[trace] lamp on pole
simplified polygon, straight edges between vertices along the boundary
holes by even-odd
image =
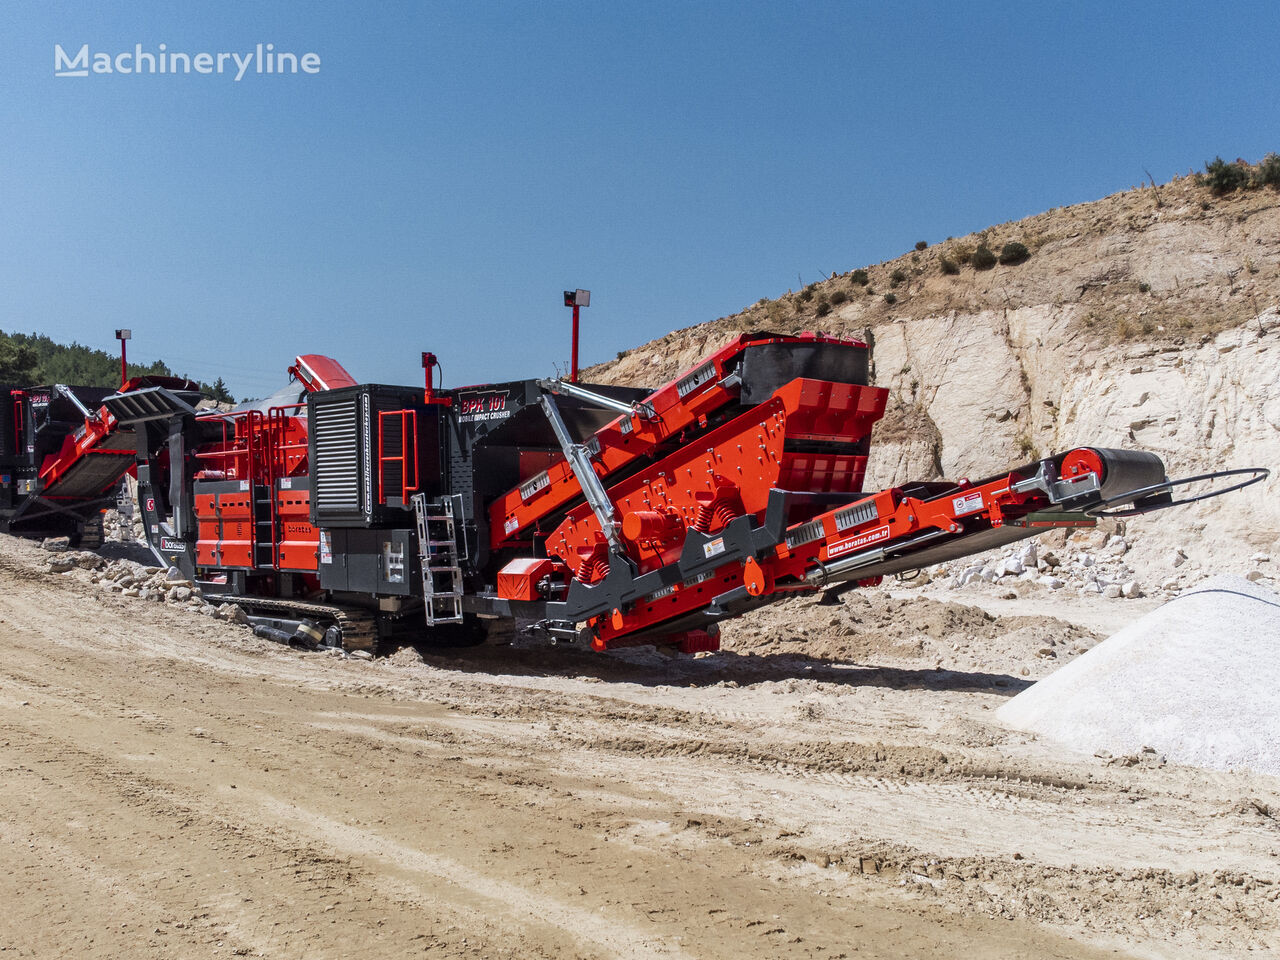
[[[120,341],[121,359],[121,388],[123,388],[127,380],[126,345],[127,341],[131,338],[131,329],[115,329],[115,337]]]
[[[590,291],[582,289],[564,290],[564,305],[572,308],[572,343],[571,366],[569,382],[578,382],[579,310],[590,305]]]

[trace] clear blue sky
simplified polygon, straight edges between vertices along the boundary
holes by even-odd
[[[501,3],[61,2],[10,0],[0,32],[0,326],[114,350],[113,328],[132,327],[131,354],[210,381],[221,374],[237,395],[261,395],[281,383],[295,353],[330,353],[364,381],[419,383],[419,351],[438,353],[449,385],[548,374],[569,355],[564,287],[590,287],[594,302],[584,313],[584,363],[829,274],[896,256],[911,246],[1128,188],[1151,171],[1159,181],[1220,155],[1253,159],[1280,147],[1280,9],[1275,4],[1083,3]],[[252,51],[257,42],[322,59],[316,76],[54,76],[54,45],[98,51]]]

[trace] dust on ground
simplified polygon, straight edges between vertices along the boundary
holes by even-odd
[[[92,957],[809,957],[975,957],[1255,956],[1280,950],[1280,781],[1159,763],[1158,758],[1073,756],[994,722],[992,711],[1036,678],[1144,610],[1143,604],[974,592],[959,605],[933,589],[848,596],[803,636],[788,632],[788,604],[736,626],[721,654],[669,658],[646,648],[606,657],[561,648],[410,651],[373,663],[291,650],[253,637],[246,627],[103,589],[81,568],[51,576],[37,547],[0,536],[0,844],[1,952]]]
[[[774,658],[792,656],[848,664],[873,665],[899,662],[922,668],[993,671],[1037,678],[1089,648],[1105,637],[1101,633],[1053,616],[992,614],[966,596],[963,602],[905,591],[866,590],[852,592],[829,606],[816,599],[802,599],[755,611],[724,627],[724,647],[730,652]]]

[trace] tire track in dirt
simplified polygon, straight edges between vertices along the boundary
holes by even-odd
[[[77,757],[76,740],[91,736],[110,736],[113,743],[119,743],[123,752],[114,758],[88,754],[71,774],[73,779],[87,780],[97,784],[93,792],[101,796],[109,793],[102,781],[115,789],[122,804],[145,813],[145,820],[159,816],[165,825],[180,819],[189,835],[203,831],[208,834],[207,846],[224,851],[213,859],[220,860],[227,855],[226,849],[247,842],[258,862],[268,864],[268,874],[299,872],[299,868],[290,857],[297,849],[304,864],[324,859],[309,843],[285,843],[280,853],[281,839],[276,833],[279,824],[262,835],[245,825],[255,823],[254,816],[245,815],[239,797],[234,806],[235,813],[218,812],[232,786],[226,782],[226,775],[205,777],[194,770],[187,772],[190,779],[180,794],[175,794],[171,780],[177,773],[168,769],[172,764],[159,759],[153,762],[157,772],[145,775],[120,766],[146,762],[144,758],[159,752],[148,748],[162,747],[175,738],[190,737],[182,730],[191,720],[206,716],[232,715],[221,709],[207,714],[200,712],[194,702],[187,704],[182,685],[203,688],[205,701],[222,701],[226,692],[244,696],[256,686],[247,679],[234,676],[225,679],[211,678],[194,669],[177,673],[169,678],[180,682],[176,690],[170,689],[162,696],[147,697],[114,714],[86,717],[73,707],[81,700],[98,696],[86,687],[111,687],[122,678],[112,676],[113,672],[135,673],[132,663],[119,663],[113,667],[100,661],[87,673],[94,678],[93,684],[50,690],[49,715],[66,733],[76,732],[76,739],[61,733],[34,751],[64,757]],[[315,902],[307,898],[306,883],[300,892],[295,885],[289,888],[289,897],[272,899],[260,891],[249,900],[264,904],[263,910],[236,910],[235,904],[215,896],[205,896],[199,906],[220,931],[257,930],[267,916],[280,912],[315,910]],[[536,782],[523,777],[509,780],[491,775],[485,781],[476,783],[474,802],[487,806],[490,825],[508,807],[507,797],[511,792],[528,797],[532,788],[535,798],[545,792]],[[737,920],[739,912],[751,909],[740,902],[721,935],[762,937],[771,942],[785,933],[786,925],[759,924],[748,917]],[[230,750],[243,749],[236,732],[206,718],[210,732],[194,741],[194,750],[184,750],[182,754],[197,753],[196,760],[203,760],[205,754],[224,746]],[[639,910],[653,919],[672,914],[662,925],[668,938],[686,926],[679,911],[659,903],[645,904],[650,896],[641,885],[632,896],[640,906],[627,908]],[[357,765],[359,761],[343,765],[351,771],[347,778],[360,777],[366,788],[379,780],[379,772],[369,769],[368,737],[350,737],[345,746],[356,756],[363,747],[365,757],[363,769]],[[462,929],[470,929],[474,941],[476,928],[492,929],[495,921],[490,911],[455,924]],[[808,955],[810,950],[797,940],[797,946],[789,948],[784,944],[774,944],[768,949],[769,956]],[[50,668],[46,672],[51,676],[60,676],[60,670],[52,669],[65,661],[49,661],[49,650],[36,648],[26,652]],[[33,722],[40,724],[39,718],[33,714],[16,729],[5,725],[9,747]],[[299,719],[292,718],[270,733],[305,743],[294,735]],[[378,874],[365,868],[355,869],[349,858],[340,859],[340,867],[358,877]],[[331,742],[323,744],[329,756],[343,764],[343,744]],[[235,949],[279,950],[280,942],[270,940],[262,947],[250,938],[248,946],[240,946]],[[296,707],[286,710],[283,704],[270,704],[266,709],[306,717],[309,711]],[[665,857],[656,861],[648,853],[649,871],[661,874],[669,871],[663,865]],[[337,785],[326,775],[315,787],[322,795]],[[448,901],[441,890],[431,890],[428,900],[435,904]],[[386,890],[384,877],[382,896],[404,897],[404,889]],[[688,892],[682,886],[673,891],[677,902],[688,900]],[[251,720],[262,706],[242,702]],[[235,883],[254,891],[252,883],[237,874]],[[615,894],[612,925],[618,924],[617,911],[621,906]],[[292,930],[285,936],[291,950],[294,943],[288,936],[302,936],[302,930]],[[153,682],[153,677],[139,676],[144,692]],[[322,696],[328,712],[332,712],[333,696]],[[640,853],[634,850],[627,858],[627,866],[634,864]],[[739,901],[754,902],[755,896],[741,892]],[[268,726],[275,715],[260,715],[266,723],[249,726]],[[468,777],[475,779],[484,775],[473,766]],[[488,750],[490,745],[478,739],[472,746]],[[731,947],[730,955],[740,954],[743,943]],[[283,855],[284,861],[279,867],[270,861]],[[381,767],[395,758],[378,757]],[[558,955],[564,952],[564,942],[551,954]],[[242,768],[233,775],[238,781],[246,771]],[[705,952],[705,945],[701,955],[721,955],[720,951]],[[525,953],[538,952],[530,944]],[[278,851],[273,854],[262,853],[274,848]],[[324,815],[334,822],[340,822],[331,815]],[[550,942],[544,936],[536,942]],[[523,933],[518,941],[524,943],[526,939]],[[165,701],[165,709],[160,709],[160,701]],[[158,774],[165,779],[158,781],[154,779]],[[616,823],[617,810],[611,816]],[[82,662],[91,663],[87,655]],[[233,840],[225,838],[228,831]],[[521,806],[530,802],[522,799]],[[362,696],[358,702],[367,702]]]
[[[61,922],[42,948],[102,957],[193,955],[346,956],[538,957],[626,955],[633,947],[703,958],[824,958],[857,948],[867,956],[1114,957],[1056,932],[1123,938],[1127,921],[1148,955],[1165,942],[1200,956],[1274,945],[1266,915],[1276,864],[1257,853],[1273,835],[1238,802],[1244,780],[1198,780],[1192,773],[1059,762],[1026,738],[997,742],[979,707],[1000,697],[964,679],[905,671],[828,671],[836,680],[777,679],[782,661],[729,670],[738,690],[717,686],[714,660],[651,665],[523,652],[435,656],[426,667],[338,661],[262,644],[238,628],[157,604],[102,595],[79,572],[47,580],[0,568],[0,765],[11,773],[0,785],[0,838],[48,897],[86,905],[81,926]],[[1196,882],[1147,865],[1181,857],[1199,871],[1234,860],[1244,869]],[[1174,918],[1210,893],[1202,933]],[[124,934],[107,921],[122,904],[140,915]],[[27,932],[0,919],[0,946]],[[627,937],[604,942],[600,917]],[[492,907],[494,894],[521,904],[505,913]],[[1058,848],[1074,844],[1073,861],[1059,864]],[[135,898],[108,896],[115,883]]]
[[[395,843],[375,832],[347,825],[315,811],[302,810],[285,804],[273,797],[263,796],[259,798],[264,813],[281,825],[292,824],[295,830],[301,822],[311,837],[346,854],[385,861],[410,872],[426,875],[432,886],[442,883],[458,887],[483,901],[482,915],[488,917],[496,913],[511,913],[522,923],[552,925],[587,939],[594,948],[607,950],[610,956],[621,958],[668,958],[680,960],[688,955],[677,948],[618,921],[534,892],[522,886],[488,877],[454,860]]]
[[[115,869],[67,850],[92,848],[105,832],[141,846],[140,829],[153,839],[181,836],[183,858],[172,863],[156,856],[146,868],[160,877],[193,876],[184,866],[200,857],[214,861],[204,879],[218,881],[219,875],[233,872],[236,887],[253,896],[222,897],[220,881],[198,890],[198,917],[208,936],[231,948],[228,953],[270,956],[313,955],[303,928],[289,925],[281,934],[271,933],[281,917],[323,913],[336,902],[386,903],[390,897],[403,904],[398,911],[401,941],[410,946],[421,924],[407,904],[446,914],[449,927],[470,930],[471,946],[486,951],[553,957],[573,952],[574,932],[550,930],[530,940],[525,927],[555,928],[556,912],[548,902],[534,901],[539,910],[521,909],[514,931],[503,932],[496,919],[512,909],[481,909],[471,903],[471,889],[457,903],[436,888],[425,898],[422,890],[394,883],[347,856],[334,854],[309,836],[315,831],[300,814],[268,817],[266,825],[243,813],[246,804],[262,803],[276,812],[291,808],[283,801],[257,790],[245,790],[232,801],[213,783],[207,792],[182,795],[170,784],[131,771],[113,758],[80,750],[73,740],[50,735],[40,737],[7,724],[0,727],[8,753],[16,746],[29,755],[59,758],[40,761],[38,815],[33,803],[27,822],[57,825],[59,832],[82,840],[79,845],[58,844],[47,836],[35,836],[29,844],[59,851],[59,860],[94,878],[106,892],[136,882],[139,864],[121,863]],[[387,916],[357,917],[354,930],[329,930],[320,956],[356,956],[371,937],[388,924]],[[624,930],[615,929],[608,935],[626,951],[588,949],[589,956],[679,956],[678,951],[660,949],[641,950],[642,940],[629,944]],[[92,783],[92,803],[69,795],[68,781]],[[517,888],[508,884],[486,894],[490,908]],[[158,936],[181,922],[171,917],[156,920]],[[94,833],[70,825],[92,819]],[[464,935],[459,954],[472,955]],[[318,820],[354,830],[316,813]],[[576,914],[562,910],[560,919],[577,919]]]

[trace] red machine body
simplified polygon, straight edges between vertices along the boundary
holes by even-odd
[[[101,537],[101,513],[114,502],[120,479],[134,471],[137,451],[134,430],[121,427],[114,414],[101,402],[114,392],[108,388],[55,384],[43,387],[0,388],[4,404],[0,409],[0,531],[36,536],[66,535],[74,542],[94,547]],[[162,388],[193,401],[200,399],[196,384],[179,378],[147,376],[130,379],[123,387],[129,392]]]
[[[884,411],[888,391],[849,378],[781,377],[767,396],[743,406],[744,352],[763,347],[863,348],[862,343],[806,334],[799,337],[742,336],[589,437],[591,467],[608,497],[604,508],[583,496],[583,471],[564,456],[491,503],[489,510],[490,547],[497,551],[539,541],[551,561],[582,587],[603,589],[612,568],[625,564],[630,579],[679,567],[698,569],[696,577],[670,577],[647,596],[629,598],[586,620],[594,649],[649,641],[670,627],[669,641],[705,647],[707,640],[697,621],[710,607],[712,623],[730,602],[744,608],[790,592],[812,592],[849,581],[862,583],[911,564],[885,564],[895,545],[905,556],[919,550],[921,559],[961,554],[1033,534],[1037,523],[1093,525],[1082,512],[1033,521],[1027,517],[1087,488],[1061,488],[1060,483],[1089,480],[1094,493],[1106,483],[1139,485],[1164,479],[1158,458],[1140,454],[1109,474],[1103,453],[1083,447],[1051,462],[1052,476],[1030,483],[1044,469],[1039,463],[978,483],[935,483],[862,494],[871,430]],[[514,601],[529,599],[538,578],[547,596],[547,564],[508,563],[498,578],[498,597]],[[783,527],[777,542],[742,553],[743,530],[761,530],[776,499]],[[737,525],[736,548],[717,533]],[[701,563],[689,563],[691,542],[701,554]],[[864,558],[866,574],[850,578]],[[940,554],[935,543],[946,540],[950,545]]]
[[[120,431],[115,416],[105,406],[86,412],[82,428],[65,437],[61,449],[45,457],[38,473],[43,496],[51,500],[80,500],[87,493],[82,484],[70,484],[75,474],[93,474],[99,494],[111,490],[132,467],[136,452],[133,431]],[[128,379],[122,387],[121,392],[135,391],[160,386],[171,390],[193,394],[198,392],[195,383],[180,378],[146,376]],[[111,458],[111,464],[103,464],[98,458]],[[58,386],[60,390],[71,390]]]
[[[318,571],[320,530],[311,522],[306,403],[299,401],[256,409],[206,413],[195,416],[201,442],[190,454],[196,465],[192,478],[196,527],[195,562],[202,568],[255,572],[264,568],[285,573],[314,574]],[[356,380],[334,359],[309,353],[298,357],[289,372],[309,393],[354,386]]]
[[[544,638],[587,641],[596,651],[637,643],[670,643],[692,652],[717,646],[719,621],[795,593],[834,592],[1032,536],[1045,526],[1093,526],[1092,510],[1130,499],[1149,510],[1168,503],[1163,463],[1151,454],[1086,447],[1020,465],[979,481],[934,481],[863,491],[872,431],[884,412],[888,391],[869,384],[867,345],[822,335],[745,334],[655,391],[541,379],[444,390],[433,385],[434,357],[424,353],[425,388],[358,384],[334,360],[303,355],[290,370],[308,390],[305,401],[231,412],[194,413],[166,398],[124,394],[103,402],[148,433],[138,470],[148,536],[157,554],[279,628],[286,610],[306,637],[328,618],[349,646],[350,610],[361,608],[384,637],[402,627],[409,612],[420,611],[428,631],[480,629],[498,623]],[[186,502],[163,503],[172,489]]]

